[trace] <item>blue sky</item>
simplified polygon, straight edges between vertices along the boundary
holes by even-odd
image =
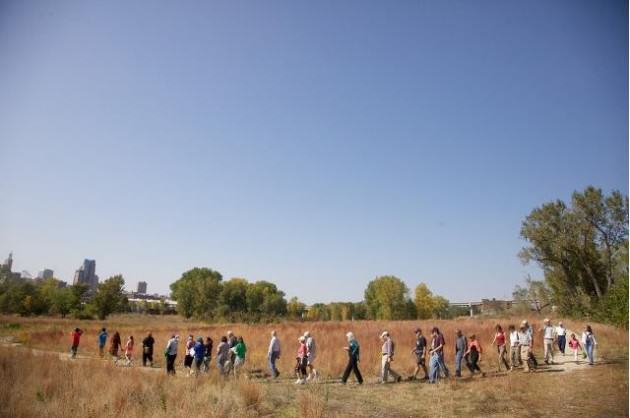
[[[95,258],[100,278],[122,272],[131,288],[140,280],[147,280],[150,292],[168,292],[168,285],[193,266],[209,266],[230,277],[273,281],[289,295],[308,301],[361,300],[366,283],[377,275],[396,274],[412,288],[420,282],[455,302],[508,296],[528,273],[540,278],[539,269],[522,265],[516,255],[524,243],[519,237],[520,222],[536,206],[590,185],[628,191],[628,5],[622,1],[378,1],[311,2],[281,1],[94,2],[2,1],[0,10],[0,255],[15,251],[15,270],[53,268],[57,277],[68,281],[84,258]]]

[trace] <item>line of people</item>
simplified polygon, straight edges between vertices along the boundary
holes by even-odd
[[[539,366],[532,349],[534,345],[534,332],[532,326],[524,319],[518,329],[513,325],[509,325],[507,335],[498,323],[490,346],[496,346],[497,360],[497,371],[512,371],[520,367],[527,373]],[[447,378],[451,375],[444,359],[446,339],[436,326],[431,331],[431,342],[427,341],[419,327],[415,329],[415,344],[411,351],[415,358],[416,367],[408,380],[417,380],[420,370],[425,374],[422,379],[434,384],[441,378]],[[555,328],[549,319],[545,319],[541,330],[544,350],[544,363],[554,364],[554,345],[564,356],[567,344],[577,363],[579,351],[592,366],[594,362],[594,348],[597,343],[590,325],[586,325],[580,341],[573,332],[567,341],[567,330],[560,321]],[[223,376],[233,375],[238,377],[245,363],[247,347],[242,336],[237,337],[229,330],[226,335],[222,336],[216,350],[216,367]],[[486,376],[479,365],[483,351],[482,347],[475,334],[466,337],[460,328],[455,333],[455,377],[461,377],[464,363],[472,375],[479,374]],[[197,375],[203,372],[209,372],[213,348],[213,338],[189,335],[186,340],[183,365],[187,375]],[[303,384],[318,377],[318,372],[315,367],[317,352],[315,338],[307,331],[299,337],[294,372],[297,378],[295,384]],[[395,343],[387,330],[380,335],[382,341],[381,356],[380,383],[395,382],[401,382],[402,376],[392,368],[395,351]],[[341,380],[343,384],[347,383],[350,374],[354,373],[357,383],[363,384],[363,377],[359,369],[360,357],[360,345],[353,333],[349,332],[345,335],[348,343],[343,349],[348,353],[348,361]],[[134,337],[130,335],[123,348],[120,334],[116,331],[111,338],[109,352],[117,365],[122,359],[127,367],[134,364]],[[278,378],[280,374],[276,364],[281,355],[281,344],[275,329],[271,334],[267,355],[268,365],[272,378]],[[164,353],[167,373],[174,376],[180,337],[174,334],[168,341]],[[142,365],[152,367],[155,341],[150,331],[142,341]],[[71,356],[76,356],[83,331],[77,327],[71,334],[72,339]],[[108,335],[106,328],[102,328],[98,335],[99,356],[103,357]]]

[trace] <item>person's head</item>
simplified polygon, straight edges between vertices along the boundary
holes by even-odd
[[[514,331],[516,329],[514,325],[512,324],[510,324],[508,328],[510,332],[511,331]]]
[[[129,338],[132,342],[134,340],[133,336],[129,336]]]
[[[81,329],[77,327],[76,329],[75,327],[75,332],[79,332],[80,330]]]
[[[380,338],[384,340],[388,338],[389,336],[389,335],[388,331],[383,331],[380,337]]]
[[[525,324],[521,324],[520,328],[518,329],[522,332],[525,332],[527,330],[527,326]]]
[[[433,327],[431,331],[431,333],[434,337],[435,336],[439,335],[439,329],[437,327]]]
[[[106,328],[104,326],[101,331],[104,332],[106,332]]]
[[[462,335],[462,331],[459,329],[456,330],[456,335],[457,337],[461,337]]]
[[[304,333],[304,337],[307,338],[311,337],[310,336],[310,332],[309,331],[305,331]]]
[[[227,342],[227,340],[228,340],[226,336],[222,336],[221,338],[221,342]]]
[[[202,343],[203,343],[203,337],[199,336],[198,338],[197,336],[197,342]]]
[[[244,340],[242,336],[239,336],[237,341],[239,342],[237,343],[244,343]]]
[[[576,339],[576,336],[573,332],[570,337],[573,341],[574,340]]]
[[[173,335],[171,335],[170,339],[171,337],[171,339],[175,339],[176,337],[174,333]]]
[[[352,332],[348,332],[346,335],[348,341],[351,342],[349,341],[354,341],[355,339],[354,334]]]
[[[148,337],[152,337],[152,332],[148,332],[147,338]]]
[[[175,335],[175,340],[178,341],[180,340],[180,336],[179,335]]]
[[[120,336],[118,331],[115,331],[114,336],[114,337],[118,337],[119,339]]]
[[[562,328],[563,327],[563,323],[561,320],[558,324],[558,326]]]
[[[585,332],[592,333],[592,329],[590,325],[586,325],[585,330],[587,331]]]
[[[212,341],[211,337],[207,336],[209,337],[206,337],[206,343],[208,343],[212,342]]]
[[[227,331],[227,336],[230,338],[234,336],[233,332],[230,330]]]
[[[298,340],[300,343],[304,343],[306,339],[304,336],[300,336]]]
[[[192,341],[193,340],[193,336],[191,335],[190,334],[187,338],[188,341]]]
[[[469,335],[471,336],[469,337],[471,341],[472,341],[476,340],[476,336],[475,334],[471,334],[473,335]]]
[[[543,322],[545,324],[543,325],[549,326],[551,322],[550,319],[546,318],[545,318]]]
[[[500,324],[497,324],[495,327],[496,332],[499,332],[497,333],[503,332],[502,328]]]
[[[422,330],[420,328],[416,328],[415,331],[416,336],[418,336],[422,335]]]
[[[272,331],[271,332],[271,336],[273,337],[277,337],[277,334],[275,330],[274,330]]]

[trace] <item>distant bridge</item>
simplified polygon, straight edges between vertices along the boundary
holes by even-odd
[[[520,300],[522,301],[512,300],[481,299],[483,301],[473,302],[461,302],[449,303],[449,306],[456,307],[469,308],[470,317],[474,317],[474,307],[480,307],[481,311],[497,309],[504,309],[506,310],[511,309],[514,303],[523,302],[529,302],[533,310],[539,311],[546,306],[541,306],[539,299]]]

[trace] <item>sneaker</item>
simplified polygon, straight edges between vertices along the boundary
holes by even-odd
[[[297,379],[295,382],[295,384],[301,384],[302,380],[303,379]]]

